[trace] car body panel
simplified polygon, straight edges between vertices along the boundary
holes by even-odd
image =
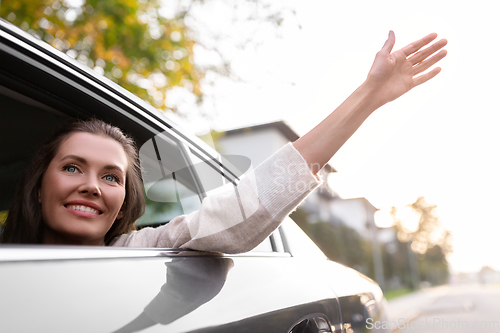
[[[186,254],[182,252],[174,253],[165,252],[163,256],[139,258],[89,259],[61,259],[0,262],[1,281],[0,288],[0,306],[2,310],[0,332],[34,332],[78,332],[115,331],[132,321],[148,307],[148,313],[161,322],[148,328],[147,332],[184,332],[232,324],[244,320],[248,329],[256,325],[262,333],[261,317],[266,317],[267,332],[288,331],[297,319],[313,313],[322,313],[332,321],[331,325],[340,326],[340,314],[335,293],[327,287],[314,270],[310,270],[311,261],[300,264],[292,256],[274,256],[254,254],[250,256],[225,256],[214,254]],[[46,249],[41,245],[37,250],[41,257]],[[70,249],[59,249],[59,251],[73,251]]]

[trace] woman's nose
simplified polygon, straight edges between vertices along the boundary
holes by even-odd
[[[100,197],[101,195],[101,190],[98,184],[98,181],[89,177],[88,177],[84,183],[80,185],[79,192],[83,194],[88,194],[93,196]]]

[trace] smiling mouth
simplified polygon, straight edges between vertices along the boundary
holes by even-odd
[[[66,205],[68,206],[64,206],[69,209],[74,210],[91,213],[98,215],[102,214],[103,213],[99,211],[90,207],[82,205]]]

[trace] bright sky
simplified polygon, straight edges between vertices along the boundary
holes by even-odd
[[[299,29],[292,20],[285,26],[283,39],[270,38],[256,53],[251,51],[233,61],[233,65],[250,82],[246,84],[220,83],[215,89],[218,96],[217,108],[220,115],[215,124],[220,130],[284,119],[301,136],[323,119],[351,93],[365,78],[376,53],[382,46],[390,29],[396,32],[396,50],[431,32],[438,32],[438,38],[448,38],[448,55],[439,65],[444,69],[437,77],[377,111],[341,149],[330,162],[339,172],[331,178],[332,187],[344,198],[365,197],[376,207],[388,211],[391,206],[402,207],[415,201],[418,196],[425,196],[427,202],[437,205],[439,215],[445,227],[453,232],[455,252],[449,257],[454,271],[476,271],[486,264],[500,269],[498,254],[500,182],[496,172],[500,165],[498,154],[500,143],[498,94],[500,71],[496,58],[500,52],[498,40],[500,26],[494,1],[465,2],[447,1],[421,1],[417,4],[398,1],[343,1],[311,0],[296,2],[297,18],[303,29]]]

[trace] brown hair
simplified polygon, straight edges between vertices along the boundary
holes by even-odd
[[[135,230],[134,222],[144,213],[145,201],[142,190],[137,150],[133,139],[127,136],[118,128],[96,119],[89,120],[73,122],[59,130],[51,139],[38,150],[27,167],[15,193],[14,200],[5,223],[2,238],[2,243],[42,243],[42,232],[44,226],[42,216],[41,206],[38,200],[38,192],[41,186],[43,176],[62,143],[71,135],[78,132],[83,132],[112,138],[121,144],[127,156],[128,164],[125,187],[126,193],[123,206],[123,215],[121,219],[117,219],[105,236],[105,244],[109,244],[114,237]]]

